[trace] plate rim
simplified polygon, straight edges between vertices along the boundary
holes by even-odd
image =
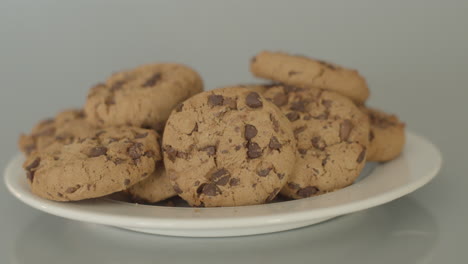
[[[150,218],[138,216],[103,214],[87,211],[82,211],[60,206],[48,206],[47,204],[55,203],[64,204],[60,202],[49,201],[35,196],[31,192],[25,193],[21,191],[19,180],[10,172],[13,168],[14,161],[21,156],[16,155],[9,161],[4,171],[4,180],[8,190],[18,199],[24,203],[34,208],[47,213],[69,219],[100,224],[124,227],[151,228],[204,229],[224,228],[229,229],[247,227],[260,227],[307,221],[313,219],[338,216],[367,209],[373,207],[393,201],[418,189],[430,182],[437,175],[442,165],[442,156],[439,149],[431,142],[424,137],[407,130],[406,134],[408,142],[418,142],[431,150],[434,160],[428,167],[431,167],[426,174],[407,184],[373,196],[369,198],[324,208],[320,208],[309,211],[281,212],[270,215],[260,215],[223,218],[205,218],[201,217],[184,219],[172,218]],[[242,210],[243,207],[205,208],[178,208],[158,207],[172,210],[198,212],[228,209]],[[283,202],[279,204],[292,203],[302,201],[313,200],[315,197]],[[125,206],[133,206],[150,207],[154,210],[157,206],[135,204],[129,203]],[[245,206],[249,208],[275,206],[275,204]],[[97,198],[96,200],[103,200],[106,198]],[[316,197],[326,197],[327,194]],[[48,201],[45,205],[43,200]]]

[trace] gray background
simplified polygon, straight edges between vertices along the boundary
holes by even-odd
[[[429,138],[442,150],[444,165],[438,177],[428,185],[414,193],[389,204],[307,228],[275,234],[227,239],[194,239],[151,236],[66,220],[41,213],[22,204],[7,193],[5,186],[0,183],[0,263],[168,263],[172,261],[198,263],[243,263],[305,263],[462,263],[466,261],[468,212],[466,204],[468,197],[467,123],[468,29],[468,1],[369,1],[229,1],[0,1],[0,115],[1,133],[0,164],[3,168],[16,150],[17,135],[22,131],[28,131],[37,120],[54,114],[61,109],[82,106],[88,88],[114,71],[153,61],[172,61],[190,64],[202,74],[208,89],[224,85],[255,81],[248,71],[248,62],[251,56],[263,49],[282,50],[321,58],[357,68],[366,76],[372,92],[370,104],[398,114],[407,122],[409,128]]]

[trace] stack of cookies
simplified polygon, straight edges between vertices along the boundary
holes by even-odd
[[[250,65],[253,75],[273,81],[264,85],[237,85],[204,92],[202,79],[194,70],[180,64],[152,64],[114,74],[105,82],[90,89],[84,109],[68,110],[60,113],[53,119],[44,120],[35,126],[30,134],[20,136],[19,146],[27,157],[24,166],[33,193],[47,199],[59,201],[74,201],[104,196],[123,191],[135,202],[155,203],[178,195],[190,205],[207,207],[252,205],[270,202],[278,195],[291,199],[299,199],[327,193],[346,187],[355,181],[367,161],[388,161],[395,158],[401,153],[404,143],[404,124],[395,116],[365,106],[369,91],[365,80],[357,71],[305,57],[276,52],[262,52],[253,58]]]

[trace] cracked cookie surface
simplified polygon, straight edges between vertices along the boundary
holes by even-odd
[[[72,142],[73,140],[88,136],[95,132],[96,128],[88,122],[86,121],[84,112],[82,110],[74,109],[66,110],[59,113],[53,118],[44,120],[35,125],[29,134],[23,134],[20,136],[18,144],[22,152],[28,155],[35,150],[41,151],[41,150],[55,142],[66,143]]]
[[[342,67],[337,65],[322,61],[302,56],[292,55],[281,52],[276,52],[264,51],[256,55],[252,60],[250,67],[251,71],[255,76],[268,79],[286,84],[303,88],[319,88],[334,91],[350,98],[357,103],[363,103],[369,96],[369,90],[365,79],[355,70]]]
[[[109,78],[106,83],[98,84],[90,89],[85,106],[85,110],[89,120],[94,124],[107,126],[124,125],[157,129],[155,130],[162,131],[164,124],[172,110],[178,103],[203,90],[203,82],[199,75],[192,69],[183,65],[166,63],[168,64],[154,64],[144,65],[128,71],[124,71],[116,73]]]
[[[204,92],[194,96],[178,106],[173,112],[169,118],[164,132],[163,143],[164,162],[171,181],[177,193],[190,204],[196,206],[235,206],[265,203],[272,200],[286,182],[294,168],[295,160],[295,142],[290,123],[276,106],[266,100],[256,92],[240,87],[231,87]]]
[[[131,195],[131,199],[135,202],[142,203],[155,203],[178,195],[172,186],[164,167],[161,162],[157,167],[153,173],[146,179],[139,182],[127,189],[128,193]]]
[[[67,144],[57,142],[40,151],[35,151],[28,157],[23,166],[25,168],[32,192],[39,196],[50,200],[63,201],[74,201],[99,197],[123,190],[148,177],[155,169],[155,163],[161,159],[160,147],[158,141],[158,135],[155,131],[138,128],[126,127],[119,128],[108,128],[96,131],[92,136],[79,139]]]
[[[369,141],[368,160],[382,162],[392,160],[399,156],[403,149],[405,142],[405,124],[399,120],[397,116],[383,112],[374,108],[362,107],[361,110],[368,115],[370,123]]]
[[[281,85],[271,85],[262,95],[279,107],[289,120],[292,125],[294,135],[297,141],[297,162],[293,173],[280,193],[290,198],[299,199],[329,192],[351,185],[359,175],[365,164],[368,143],[369,123],[366,116],[356,107],[352,101],[336,93],[315,88],[306,89]]]

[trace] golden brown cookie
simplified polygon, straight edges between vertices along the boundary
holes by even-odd
[[[320,88],[336,92],[350,98],[354,101],[360,103],[364,102],[369,96],[369,90],[365,79],[355,70],[342,67],[337,65],[322,61],[302,56],[296,56],[281,52],[275,52],[263,51],[255,56],[252,60],[250,67],[251,71],[255,76],[268,79],[290,85],[305,88]]]
[[[399,120],[397,116],[383,112],[374,108],[362,107],[361,109],[369,116],[370,124],[369,142],[368,156],[367,161],[375,161],[382,162],[392,160],[399,156],[403,149],[405,142],[405,124]]]
[[[189,99],[175,109],[169,118],[164,132],[163,143],[164,162],[171,181],[177,193],[191,205],[200,206],[235,206],[257,204],[271,201],[285,184],[294,167],[295,159],[295,142],[290,123],[276,106],[266,100],[256,92],[240,87],[232,87],[204,92]]]
[[[31,133],[26,135],[24,134],[21,135],[18,143],[21,150],[28,156],[32,151],[37,150],[39,151],[55,142],[59,142],[65,144],[82,137],[86,137],[95,132],[96,128],[88,122],[86,121],[84,113],[82,110],[74,109],[59,112],[55,118],[44,120],[39,123],[32,129]]]
[[[203,90],[203,82],[199,75],[192,69],[184,65],[167,63],[169,64],[156,64],[144,65],[128,71],[122,71],[111,76],[106,83],[99,84],[90,89],[85,107],[86,113],[90,122],[96,125],[103,125],[107,126],[124,125],[156,129],[161,132],[164,124],[173,108],[178,104],[193,95]]]
[[[133,201],[141,203],[155,203],[172,197],[177,195],[172,186],[168,176],[165,171],[165,169],[161,162],[154,172],[146,179],[132,186],[127,190],[130,194]]]
[[[32,192],[42,198],[59,201],[74,201],[103,196],[126,189],[136,183],[148,177],[155,169],[155,163],[161,159],[160,147],[158,143],[158,134],[152,130],[128,127],[108,128],[96,132],[93,136],[79,139],[67,144],[57,142],[39,151],[34,151],[27,159],[24,164],[31,187]]]
[[[281,193],[289,198],[299,199],[337,190],[352,184],[359,175],[365,164],[369,130],[369,123],[366,115],[359,110],[351,100],[334,92],[313,88],[304,89],[288,86],[278,85],[269,89],[262,95],[279,107],[290,121],[297,141],[297,151],[298,157],[294,171]]]

